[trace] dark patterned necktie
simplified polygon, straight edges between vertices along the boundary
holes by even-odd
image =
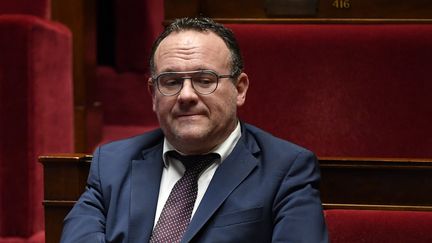
[[[177,182],[174,186],[164,206],[158,221],[153,231],[150,241],[150,243],[167,243],[180,242],[181,239],[189,224],[197,195],[198,187],[198,179],[201,173],[219,158],[220,156],[214,153],[202,155],[183,156],[174,151],[169,151],[168,155],[182,162],[186,169],[185,173]]]

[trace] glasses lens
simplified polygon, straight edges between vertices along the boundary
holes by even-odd
[[[198,92],[202,94],[208,94],[212,93],[216,89],[218,80],[218,78],[216,74],[211,72],[201,72],[196,74],[192,76],[193,85],[194,89]]]
[[[179,92],[182,86],[183,79],[182,75],[174,73],[165,73],[167,74],[163,74],[158,77],[158,87],[160,92],[165,95],[173,95]]]

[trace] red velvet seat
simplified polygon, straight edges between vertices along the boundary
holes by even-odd
[[[110,67],[104,67],[102,66],[98,68],[97,77],[97,90],[94,97],[97,101],[102,101],[104,114],[103,139],[101,142],[103,143],[139,134],[153,129],[157,127],[157,120],[152,110],[151,98],[147,89],[147,75],[136,72],[128,72],[120,73]]]
[[[42,200],[43,196],[43,182],[41,165],[37,161],[37,157],[42,154],[64,152],[73,152],[73,121],[71,63],[71,33],[62,25],[31,15],[14,15],[2,14],[0,18],[0,189],[0,242],[44,242],[44,228]]]
[[[51,4],[50,6],[51,0],[34,0],[30,1],[26,0],[14,0],[12,1],[0,1],[0,14],[15,14],[19,13],[21,14],[37,16],[45,19],[49,19],[51,11]]]
[[[295,142],[309,148],[319,156],[364,157],[403,157],[432,158],[432,104],[430,100],[432,63],[429,59],[432,55],[432,24],[426,24],[235,24],[230,25],[238,37],[245,61],[245,68],[251,79],[246,104],[241,110],[240,118],[272,132],[276,135]]]
[[[432,226],[432,212],[393,211],[369,210],[325,210],[325,216],[329,232],[329,238],[332,243],[422,243],[427,243],[432,242],[432,236],[431,232]]]

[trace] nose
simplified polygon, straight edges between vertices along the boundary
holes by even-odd
[[[183,86],[178,95],[177,99],[182,103],[188,103],[192,101],[196,101],[198,98],[198,96],[194,88],[193,89],[192,81],[190,78],[186,78],[185,80],[184,78]]]

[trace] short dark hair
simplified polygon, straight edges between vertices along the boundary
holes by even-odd
[[[150,59],[150,70],[153,76],[155,73],[156,65],[155,67],[154,57],[156,50],[162,41],[173,32],[179,32],[188,30],[192,30],[202,32],[210,31],[214,33],[218,36],[224,41],[228,48],[231,54],[231,74],[236,78],[240,75],[243,70],[243,60],[241,55],[239,46],[234,34],[230,29],[226,27],[221,24],[215,22],[211,19],[206,17],[184,17],[186,18],[175,19],[172,23],[168,25],[158,38],[154,42],[152,47]]]

